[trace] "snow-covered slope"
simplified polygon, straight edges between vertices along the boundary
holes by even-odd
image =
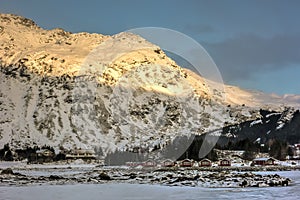
[[[284,109],[282,112],[278,112],[266,110],[260,110],[261,116],[255,120],[246,121],[242,123],[235,125],[231,125],[224,128],[218,141],[220,145],[226,144],[230,141],[232,143],[238,142],[241,140],[247,139],[252,142],[256,143],[265,144],[269,144],[274,139],[291,144],[296,144],[300,142],[300,117],[299,110],[292,108],[288,107],[284,107]]]
[[[68,148],[101,146],[105,152],[118,148],[127,149],[138,147],[152,148],[159,143],[162,145],[169,142],[178,135],[201,134],[221,128],[225,125],[239,123],[246,120],[259,118],[258,108],[262,105],[260,100],[253,93],[231,86],[226,86],[224,91],[214,90],[214,85],[218,84],[205,79],[186,69],[181,68],[172,60],[157,46],[136,35],[128,33],[122,33],[112,36],[107,36],[98,34],[80,33],[72,34],[61,29],[43,30],[30,20],[14,15],[0,14],[0,82],[1,86],[0,97],[0,146],[6,143],[10,143],[15,147],[30,145],[50,145],[56,147],[63,146]]]

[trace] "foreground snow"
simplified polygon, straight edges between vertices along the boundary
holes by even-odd
[[[292,182],[289,177],[282,177],[275,173],[265,174],[253,173],[248,171],[238,172],[247,168],[223,168],[199,169],[193,168],[189,169],[179,168],[142,168],[114,167],[104,167],[94,164],[73,163],[57,165],[50,164],[46,165],[27,165],[21,162],[7,162],[5,163],[0,163],[0,167],[2,170],[0,176],[0,186],[14,185],[17,186],[40,185],[52,185],[87,184],[127,183],[134,184],[149,184],[171,186],[183,186],[215,188],[223,188],[250,187],[289,186]],[[260,168],[251,168],[253,170]]]
[[[210,188],[188,187],[164,187],[159,185],[118,183],[96,184],[55,185],[30,186],[24,187],[0,187],[1,199],[11,199],[34,200],[41,199],[41,197],[46,200],[50,199],[79,200],[83,199],[96,200],[100,199],[111,200],[116,200],[114,199],[123,200],[135,199],[144,200],[155,200],[160,199],[171,200],[178,200],[187,199],[191,200],[206,199],[244,199],[273,199],[285,199],[290,200],[297,199],[300,195],[299,191],[300,181],[300,171],[286,171],[284,172],[275,172],[281,175],[294,178],[294,184],[289,187],[283,187],[237,188]]]

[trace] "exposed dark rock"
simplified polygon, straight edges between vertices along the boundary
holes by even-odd
[[[105,173],[103,172],[99,174],[99,178],[102,180],[111,180],[111,177]]]
[[[215,172],[191,170],[177,171],[172,170],[170,171],[162,171],[140,170],[135,170],[113,169],[112,170],[94,169],[88,172],[84,171],[80,174],[64,176],[53,175],[49,176],[26,176],[18,173],[14,173],[12,169],[8,168],[9,169],[2,170],[1,174],[13,174],[13,176],[8,176],[4,175],[0,176],[0,183],[15,185],[34,184],[45,184],[49,182],[52,184],[94,183],[99,183],[99,181],[107,181],[131,183],[156,184],[160,184],[172,186],[181,186],[188,185],[186,186],[221,187],[266,187],[264,186],[274,187],[289,186],[291,181],[290,179],[282,177],[278,175],[259,175],[249,172],[245,173],[227,172]]]
[[[288,179],[284,179],[286,180],[282,181],[282,186],[288,186],[289,184],[289,180]]]
[[[251,187],[259,187],[259,183],[254,183],[256,184],[251,185]]]
[[[173,174],[167,174],[166,176],[169,178],[173,178]]]
[[[194,180],[197,180],[201,177],[200,176],[198,173],[195,177],[194,175]]]
[[[129,177],[130,179],[134,179],[138,176],[134,173],[131,173]]]
[[[273,175],[274,178],[278,178],[281,177],[277,174]]]
[[[267,184],[271,187],[274,187],[275,185],[273,181],[272,180]]]
[[[56,175],[50,175],[49,179],[52,180],[58,180],[63,179],[63,177]]]
[[[14,173],[12,169],[10,168],[6,168],[7,169],[3,169],[1,172],[1,174],[5,174],[14,175]]]

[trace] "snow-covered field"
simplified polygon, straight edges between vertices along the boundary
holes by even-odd
[[[198,199],[292,199],[297,199],[300,195],[300,171],[286,171],[282,172],[276,172],[277,174],[291,178],[294,180],[293,185],[286,187],[272,187],[250,188],[210,188],[188,187],[172,187],[156,185],[140,184],[122,184],[112,183],[95,185],[95,184],[58,185],[29,186],[23,187],[0,187],[0,200],[14,199],[23,200],[47,199],[51,200],[56,199],[71,200],[90,199],[88,200],[99,199],[111,200],[120,199],[137,200],[167,199],[178,200],[187,199],[191,200]],[[264,174],[273,173],[275,172],[255,172]]]
[[[66,200],[70,199],[74,200],[85,199],[123,199],[138,200],[167,199],[177,200],[186,199],[254,199],[296,199],[300,194],[300,171],[281,171],[247,172],[223,171],[213,172],[194,170],[163,171],[141,170],[135,170],[124,167],[112,168],[114,167],[100,167],[95,164],[73,163],[52,164],[38,165],[28,165],[22,162],[0,162],[0,169],[11,168],[15,174],[4,174],[0,175],[0,200],[15,199],[21,200],[48,199],[62,199]],[[270,187],[266,184],[258,184],[256,183],[274,181],[281,179],[280,177],[285,177],[292,180],[288,187],[284,186]],[[238,187],[242,180],[247,180],[249,184],[245,187]],[[100,174],[104,172],[112,178],[107,181]]]

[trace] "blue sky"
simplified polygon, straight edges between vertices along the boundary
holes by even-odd
[[[300,11],[300,1],[296,0],[281,1],[273,0],[242,0],[226,0],[222,1],[212,0],[184,0],[180,1],[172,0],[149,1],[137,0],[108,0],[102,1],[90,0],[84,1],[64,0],[53,0],[49,1],[33,0],[22,1],[18,0],[0,0],[0,13],[12,13],[24,16],[33,20],[42,27],[48,29],[59,27],[72,32],[95,32],[105,34],[113,34],[130,29],[140,27],[162,27],[177,30],[197,40],[208,52],[216,63],[226,83],[237,85],[245,88],[261,90],[270,93],[284,94],[289,93],[300,94]]]

